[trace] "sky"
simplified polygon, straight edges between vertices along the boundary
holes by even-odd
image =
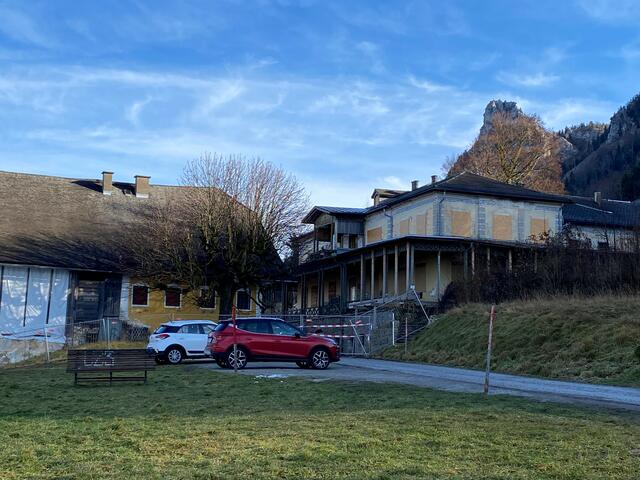
[[[408,188],[413,178],[425,182],[434,174],[442,175],[442,162],[466,149],[477,135],[485,105],[492,99],[515,100],[526,113],[539,115],[548,128],[556,130],[581,122],[606,121],[640,90],[640,0],[435,1],[315,0],[245,1],[0,1],[0,170],[97,179],[103,170],[114,171],[116,181],[132,181],[135,174],[150,175],[153,184],[178,184],[184,164],[206,152],[260,157],[293,172],[307,188],[312,204],[365,207],[375,187]]]

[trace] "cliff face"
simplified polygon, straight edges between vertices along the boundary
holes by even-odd
[[[560,148],[559,154],[562,166],[563,178],[567,192],[577,195],[591,196],[594,191],[600,191],[608,198],[632,200],[640,197],[640,94],[614,114],[608,124],[591,122],[575,126],[568,127],[558,133],[548,132],[557,137]],[[491,100],[485,109],[483,125],[480,130],[480,135],[485,135],[491,130],[493,117],[500,111],[512,118],[525,115],[515,102],[499,100]]]
[[[633,200],[640,196],[640,96],[636,96],[626,105],[613,115],[609,124],[598,124],[592,123],[566,129],[560,133],[577,148],[576,154],[563,163],[564,179],[567,190],[571,193],[579,195],[590,195],[595,191],[601,191],[606,197],[629,200]]]

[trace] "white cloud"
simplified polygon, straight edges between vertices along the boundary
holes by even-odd
[[[432,82],[428,80],[422,79],[417,79],[415,76],[411,75],[409,77],[409,83],[413,86],[420,89],[424,90],[429,93],[440,92],[451,90],[451,87]]]
[[[35,23],[32,18],[16,10],[12,10],[5,7],[0,7],[0,32],[15,41],[34,45],[39,47],[52,48],[58,44],[53,39],[43,33],[43,26]]]
[[[596,20],[604,23],[617,24],[636,24],[640,19],[640,3],[636,0],[578,0],[578,4],[584,11],[587,15]]]
[[[143,108],[152,101],[151,97],[147,96],[144,100],[136,101],[128,108],[125,115],[128,121],[135,126],[139,126],[139,118]]]
[[[540,73],[530,74],[521,74],[510,72],[505,72],[503,71],[498,73],[497,80],[505,84],[512,86],[531,87],[535,88],[540,87],[547,87],[557,82],[560,78],[558,75]]]

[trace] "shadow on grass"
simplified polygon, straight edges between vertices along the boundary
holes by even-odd
[[[317,415],[330,416],[338,412],[359,412],[397,414],[399,422],[411,410],[415,416],[427,410],[454,415],[463,412],[470,415],[489,418],[507,411],[525,414],[538,414],[589,419],[599,416],[607,421],[640,423],[640,415],[631,413],[599,413],[591,408],[576,408],[503,396],[485,397],[479,394],[451,393],[403,385],[362,382],[330,381],[316,382],[298,378],[259,378],[243,375],[236,376],[192,365],[184,365],[179,367],[163,366],[151,372],[148,384],[123,382],[110,386],[101,384],[73,386],[73,376],[59,366],[5,370],[0,373],[0,418],[8,419],[45,417],[49,419],[88,418],[134,418],[147,417],[160,420],[165,417],[217,417],[243,415]]]

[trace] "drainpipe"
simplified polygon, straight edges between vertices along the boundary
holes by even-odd
[[[438,236],[442,236],[442,217],[441,206],[443,202],[446,198],[446,191],[442,192],[442,197],[438,202],[438,210],[437,208],[438,215],[438,229],[437,234]]]
[[[394,235],[393,228],[393,215],[391,215],[387,214],[387,211],[385,207],[383,210],[383,215],[389,219],[390,220],[391,228],[391,237],[392,239]]]

